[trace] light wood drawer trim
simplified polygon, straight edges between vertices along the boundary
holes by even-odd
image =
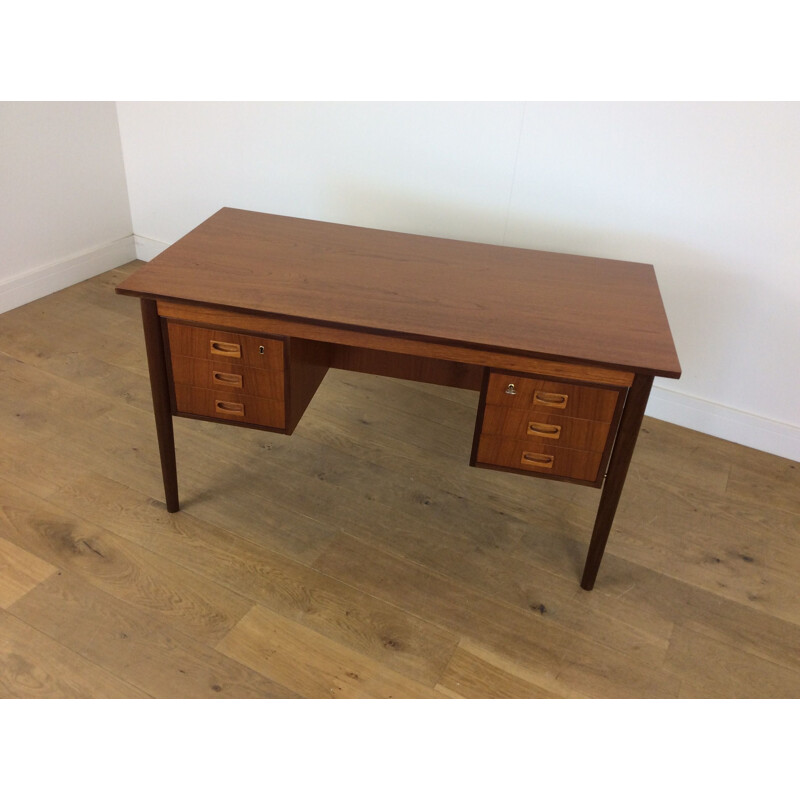
[[[284,400],[259,397],[209,389],[204,389],[175,383],[174,387],[176,407],[177,412],[193,414],[205,417],[242,422],[274,428],[283,429],[285,424]]]
[[[619,396],[616,390],[584,385],[564,383],[541,379],[497,372],[490,374],[485,403],[515,409],[528,409],[571,417],[609,422],[613,419]]]
[[[240,364],[226,364],[221,366],[219,362],[173,354],[171,361],[174,382],[196,387],[226,391],[235,391],[258,397],[278,399],[284,397],[284,376],[282,372],[257,369]]]
[[[181,355],[208,360],[221,365],[222,370],[237,362],[251,367],[278,372],[283,372],[283,359],[284,341],[278,338],[260,337],[168,321],[167,326],[171,356]]]
[[[316,341],[342,344],[382,351],[403,353],[522,372],[539,373],[565,378],[625,387],[632,386],[634,374],[630,371],[600,366],[569,363],[470,347],[415,340],[407,337],[370,333],[292,320],[278,319],[264,316],[171,301],[158,300],[159,315],[169,319],[214,326],[238,328],[261,334],[295,337]]]
[[[542,442],[532,446],[530,441],[497,436],[482,435],[480,439],[476,461],[478,465],[496,466],[539,473],[584,481],[593,482],[597,479],[603,453],[559,447]],[[535,460],[539,456],[543,460]]]
[[[220,357],[239,359],[242,357],[242,352],[241,344],[227,341],[219,341],[212,339],[209,341],[210,349],[206,355],[213,358]]]
[[[244,390],[243,381],[243,375],[240,373],[228,373],[215,369],[212,364],[211,371],[211,383],[214,388],[231,389],[235,389]],[[249,391],[250,394],[262,394],[255,392]],[[271,373],[264,372],[269,376]]]
[[[481,427],[482,434],[519,439],[531,446],[530,442],[545,441],[557,446],[603,453],[605,449],[611,427],[611,423],[592,420],[565,417],[558,414],[535,412],[525,409],[515,409],[502,406],[486,405]],[[558,429],[556,433],[552,432],[554,428]]]

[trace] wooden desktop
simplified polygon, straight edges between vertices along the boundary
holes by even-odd
[[[653,268],[649,265],[434,238],[223,208],[118,286],[116,292],[140,297],[167,509],[179,510],[172,416],[189,417],[292,434],[329,367],[441,384],[480,392],[470,465],[603,488],[580,586],[593,588],[655,376],[679,378],[680,368]]]

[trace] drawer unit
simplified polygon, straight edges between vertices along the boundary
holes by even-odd
[[[175,411],[223,421],[281,429],[286,427],[285,399],[286,389],[284,349],[284,340],[239,333],[168,321],[166,328]]]
[[[625,388],[592,385],[588,383],[553,381],[543,377],[491,371],[482,395],[471,464],[597,485],[602,483],[604,469],[609,457],[623,403]]]

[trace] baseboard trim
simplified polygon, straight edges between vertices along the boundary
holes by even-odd
[[[77,254],[65,259],[38,267],[0,281],[0,313],[16,308],[136,259],[136,254],[133,234],[125,237]]]
[[[795,461],[800,461],[800,428],[795,426],[762,417],[656,386],[653,390],[646,411],[647,415],[716,437]]]
[[[148,262],[158,255],[170,245],[161,241],[148,238],[137,235],[134,235],[136,258],[143,261]]]

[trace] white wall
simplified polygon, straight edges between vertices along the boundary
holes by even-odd
[[[132,216],[139,257],[149,258],[221,207],[227,206],[418,233],[654,263],[685,375],[679,382],[658,379],[647,413],[800,461],[800,280],[797,273],[800,248],[800,104],[694,103],[119,103],[118,110]]]
[[[22,304],[133,259],[135,253],[115,103],[109,102],[0,102],[0,299],[0,312]]]

